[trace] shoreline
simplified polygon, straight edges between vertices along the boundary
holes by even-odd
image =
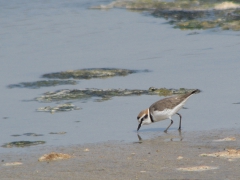
[[[240,133],[239,129],[233,129],[225,130],[218,130],[194,132],[182,132],[180,137],[177,131],[149,139],[131,143],[117,142],[108,142],[93,144],[88,144],[76,146],[60,147],[41,147],[36,151],[30,150],[30,153],[1,153],[1,170],[0,179],[6,179],[77,179],[81,178],[86,179],[237,179],[239,176],[239,158],[206,157],[198,155],[205,153],[212,153],[224,151],[227,149],[238,149],[240,146]],[[38,159],[41,155],[51,152],[65,153],[73,156],[69,159],[44,162],[39,162]],[[193,167],[203,168],[196,171],[187,171],[183,169]],[[5,163],[20,162],[20,165],[4,166]],[[224,141],[226,137],[234,137],[235,139]],[[219,139],[223,141],[215,141]],[[208,166],[211,169],[207,170]]]

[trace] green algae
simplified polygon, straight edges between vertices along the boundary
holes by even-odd
[[[51,132],[48,134],[58,134],[59,135],[66,134],[66,132]]]
[[[26,147],[33,146],[41,144],[45,144],[47,142],[43,141],[13,141],[15,142],[6,143],[0,147],[8,148],[17,147]]]
[[[150,10],[168,10],[172,11],[176,10],[187,11],[203,11],[215,9],[219,10],[240,8],[238,6],[239,1],[232,1],[228,2],[225,0],[207,0],[209,1],[203,0],[174,0],[170,1],[148,0],[117,0],[109,4],[105,5],[101,5],[90,7],[90,9],[97,9],[124,8],[129,9]]]
[[[220,1],[218,3],[214,1],[204,2],[206,1],[199,1],[199,4],[194,8],[193,4],[187,8],[180,6],[180,8],[173,9],[173,7],[168,9],[169,10],[163,9],[157,9],[151,14],[156,17],[165,18],[169,23],[174,25],[174,28],[178,28],[184,30],[204,29],[220,28],[223,30],[232,30],[236,31],[240,30],[240,19],[239,12],[240,4],[230,2],[226,2]]]
[[[82,109],[70,103],[65,103],[67,104],[61,104],[54,107],[47,106],[45,107],[41,107],[36,110],[39,112],[48,112],[52,113],[59,112],[70,111],[74,110],[78,110]]]
[[[109,8],[125,8],[129,10],[140,11],[149,11],[153,16],[166,19],[168,23],[174,25],[173,28],[178,28],[184,30],[205,29],[220,28],[223,30],[227,30],[240,31],[240,2],[237,0],[233,1],[219,0],[208,0],[210,1],[202,0],[174,0],[170,1],[148,0],[136,0],[122,1],[118,0],[113,2],[109,5],[91,7],[96,9]]]
[[[171,2],[167,1],[149,0],[136,0],[128,3],[126,6],[127,9],[152,10],[152,9],[156,10],[198,10],[208,8],[212,8],[214,5],[208,2],[203,3],[199,1],[187,0],[176,0]]]
[[[29,136],[43,136],[43,134],[30,133],[25,133],[22,135]]]
[[[200,22],[195,20],[191,20],[193,21],[188,21],[177,23],[175,27],[177,28],[184,29],[207,29],[214,28],[218,26],[218,22],[216,21],[204,21]]]
[[[240,31],[240,19],[239,21],[225,22],[221,24],[221,28],[224,30],[227,30]]]
[[[138,90],[118,89],[105,89],[107,90],[92,88],[88,88],[90,89],[84,89],[64,90],[60,90],[53,92],[48,92],[44,93],[44,95],[35,99],[36,100],[42,102],[46,102],[59,101],[66,100],[83,99],[87,99],[91,98],[96,97],[103,99],[105,98],[107,99],[111,99],[111,97],[118,96],[124,96],[137,95],[146,94],[149,92],[146,90]]]
[[[118,69],[115,68],[90,68],[88,69],[71,70],[67,71],[52,73],[45,74],[41,77],[45,78],[49,78],[64,79],[71,79],[69,78],[78,79],[84,79],[101,78],[105,78],[117,76],[126,76],[133,73],[142,72],[148,72],[148,70],[139,71],[139,70]]]
[[[23,135],[28,136],[43,136],[43,134],[29,133],[24,133]],[[15,137],[22,136],[18,134],[17,134],[12,134],[14,135],[10,135]]]
[[[174,92],[170,89],[164,88],[159,88],[159,89],[152,87],[150,87],[149,90],[149,92],[153,92],[159,94],[163,96],[167,96],[172,94]]]
[[[235,104],[240,104],[240,102],[236,102],[238,103],[232,103]]]
[[[113,97],[120,96],[124,96],[145,95],[152,95],[167,96],[177,94],[184,94],[188,92],[195,90],[193,89],[186,89],[184,88],[176,89],[156,88],[152,87],[147,90],[131,89],[100,89],[92,88],[84,89],[64,90],[60,90],[53,92],[47,92],[45,93],[40,97],[35,98],[36,101],[43,102],[50,102],[68,100],[77,100],[95,98],[100,98],[94,101],[100,102],[104,101],[109,100]]]
[[[17,137],[22,136],[18,134],[14,134],[10,136]]]
[[[175,89],[159,88],[150,87],[148,91],[150,92],[148,93],[155,93],[160,96],[168,96],[176,94],[185,94],[194,90],[196,89],[184,89],[186,88]],[[201,90],[198,90],[198,94],[200,91]]]
[[[30,88],[35,89],[43,87],[57,86],[60,85],[76,85],[77,83],[76,81],[72,80],[41,80],[43,81],[29,82],[24,82],[17,84],[12,84],[7,87],[10,88]]]
[[[165,9],[173,7],[173,5],[179,6],[182,3],[175,3],[175,4],[171,2],[167,2],[155,0],[116,0],[116,1],[109,3],[111,4],[103,5],[93,6],[88,9],[103,9],[120,8],[125,8],[129,10],[150,10],[159,8],[163,8]]]

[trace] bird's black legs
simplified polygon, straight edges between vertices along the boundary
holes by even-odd
[[[179,126],[178,130],[181,130],[181,122],[182,116],[178,113],[175,114],[179,115],[180,119]]]
[[[166,129],[164,132],[166,133],[169,128],[173,123],[173,120],[171,118],[171,123],[170,124]]]
[[[179,126],[178,130],[181,131],[181,121],[182,117],[181,114],[177,113],[175,114],[179,115],[180,119]],[[171,122],[169,126],[168,126],[164,132],[166,133],[169,128],[173,123],[173,120],[171,119],[170,118]]]

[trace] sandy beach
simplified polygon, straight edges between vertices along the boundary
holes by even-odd
[[[240,142],[240,137],[239,130],[216,130],[214,131],[190,132],[183,132],[179,135],[178,131],[169,133],[162,136],[147,140],[140,139],[139,141],[130,143],[114,142],[110,142],[94,144],[90,144],[68,147],[39,147],[38,151],[26,153],[14,154],[1,154],[1,170],[0,179],[67,179],[180,179],[239,179],[239,152],[231,155],[233,156],[227,158],[217,155],[217,157],[209,157],[205,155],[209,153],[225,152],[229,149],[233,150],[238,150]],[[68,154],[72,157],[70,159],[41,162],[37,160],[42,155],[51,152],[55,152]],[[14,165],[9,163],[18,162],[19,164]]]

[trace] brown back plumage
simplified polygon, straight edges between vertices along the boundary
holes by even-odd
[[[151,105],[149,109],[151,113],[152,112],[155,110],[162,111],[167,108],[168,109],[172,109],[183,101],[190,96],[195,93],[199,92],[199,90],[197,89],[189,93],[182,95],[178,95],[166,98],[158,101]]]

